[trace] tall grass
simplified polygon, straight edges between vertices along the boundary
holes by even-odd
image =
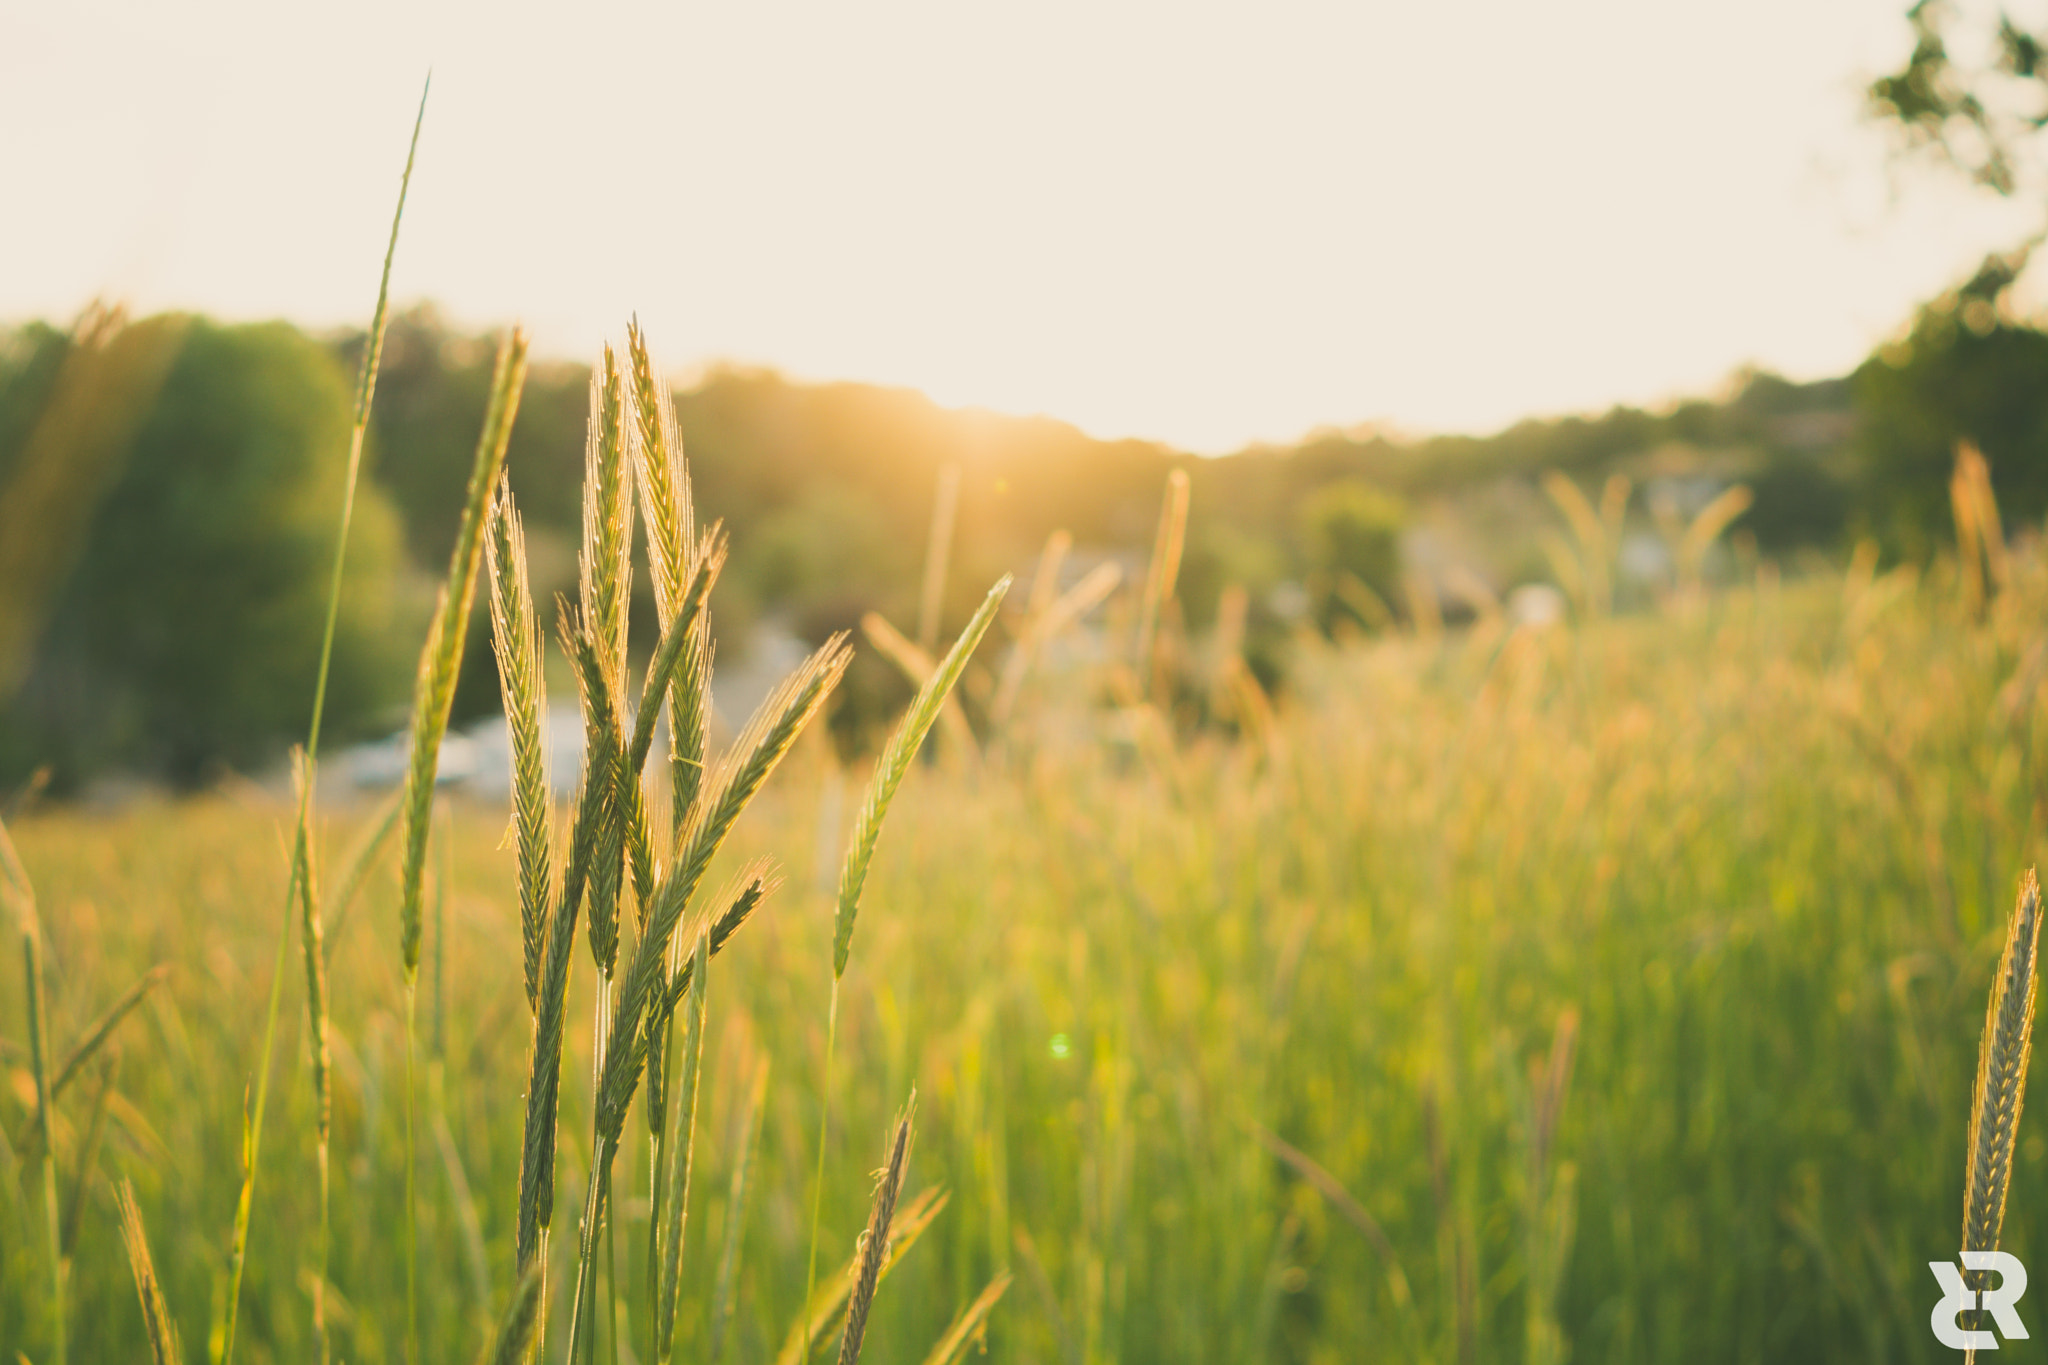
[[[328,1214],[331,1134],[330,1047],[321,913],[315,898],[312,817],[320,736],[356,491],[388,317],[389,281],[431,82],[423,88],[411,138],[356,389],[347,465],[307,741],[298,763],[298,798],[287,893],[257,1069],[254,1100],[248,1116],[244,1176],[233,1225],[224,1324],[218,1358],[224,1365],[233,1359],[243,1271],[266,1115],[273,1043],[294,907],[299,911],[306,978],[311,1059],[318,1120],[316,1163],[321,1213],[312,1293],[311,1316],[317,1360],[327,1362],[326,1287],[331,1235]]]
[[[2016,539],[2009,586],[1972,612],[1954,565],[1746,585],[1665,614],[1305,652],[1267,745],[1183,736],[1170,774],[1072,719],[1100,676],[1045,656],[1008,770],[916,769],[897,792],[867,877],[838,1012],[831,1132],[879,1149],[903,1093],[919,1090],[918,1149],[897,1221],[939,1184],[951,1198],[882,1281],[863,1357],[920,1360],[994,1277],[1016,1276],[986,1332],[991,1361],[1431,1358],[1534,1359],[1912,1358],[1928,1340],[1925,1262],[1953,1253],[1979,1034],[2013,904],[2010,876],[2042,847],[2048,727],[2038,710],[2048,568]],[[238,1132],[189,1100],[237,1090],[238,1025],[260,1009],[271,921],[255,895],[282,880],[266,815],[220,799],[107,818],[55,810],[17,830],[49,935],[53,1058],[107,1005],[92,983],[132,981],[163,959],[174,975],[120,1026],[129,1045],[105,1139],[108,1169],[132,1175],[167,1302],[195,1348],[223,1262],[207,1234],[236,1195]],[[743,1233],[722,1316],[725,1360],[777,1356],[808,1319],[827,1350],[868,1193],[829,1150],[822,1200],[814,1193],[835,896],[801,879],[761,903],[717,958],[703,1031],[686,1247],[676,1247],[673,1359],[706,1354],[723,1243]],[[518,849],[504,811],[456,807],[448,922],[448,1125],[472,1178],[499,1295],[514,1284],[521,1133],[506,1104],[528,1088],[529,1059],[503,1042],[527,1013]],[[335,942],[335,1354],[395,1360],[404,1323],[400,964],[381,934]],[[93,1194],[67,1281],[74,1360],[147,1356],[149,1344],[104,1192]],[[444,1181],[420,1184],[421,1356],[467,1359],[479,1348],[455,1203]],[[824,754],[798,746],[724,841],[707,892],[812,828]],[[310,1248],[317,1228],[309,1086],[278,1089],[276,1150],[307,1178],[264,1186],[259,1244]],[[306,1256],[249,1259],[248,1345],[308,1355]],[[0,1339],[50,1358],[41,1234],[0,1245]],[[2015,1130],[2000,1247],[2034,1261],[2041,1228],[2025,1194],[2048,1170],[2048,1145]],[[562,1066],[589,1067],[590,970],[563,991]],[[755,1063],[774,1057],[742,1204],[730,1197]],[[557,1240],[551,1360],[563,1350],[575,1231]],[[56,1097],[61,1209],[86,1123]],[[40,1228],[40,1172],[25,1165],[0,1214]],[[638,1234],[620,1241],[621,1303],[640,1304],[648,1259]],[[381,817],[371,808],[334,814],[323,838],[342,848]],[[571,1135],[562,1185],[580,1212],[591,1154]],[[591,1132],[581,1085],[563,1090],[559,1132]],[[368,879],[359,916],[395,913],[389,873]],[[34,1105],[7,1091],[0,1117],[16,1151]],[[723,891],[688,909],[678,934],[697,947]],[[805,1301],[812,1203],[821,1203],[816,1299]],[[644,1310],[620,1327],[638,1359],[655,1359]],[[637,1123],[622,1131],[619,1170],[646,1170]],[[6,1038],[27,1038],[20,997],[0,993]],[[1407,1290],[1359,1218],[1379,1227]],[[641,1234],[639,1189],[621,1231]],[[1314,1166],[1282,1158],[1261,1127]]]

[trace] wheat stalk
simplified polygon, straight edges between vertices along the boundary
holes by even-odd
[[[862,1235],[860,1265],[848,1303],[846,1326],[842,1338],[837,1365],[855,1365],[860,1354],[869,1313],[879,1280],[888,1241],[888,1233],[908,1158],[916,1101],[914,1089],[896,1126],[886,1164],[875,1191],[868,1223]]]
[[[37,1119],[43,1132],[53,1134],[53,1097],[45,1005],[40,924],[32,887],[4,825],[0,823],[0,890],[13,905],[21,936],[25,972],[28,1027]],[[63,1271],[55,1154],[53,1149],[43,1160],[43,1195],[45,1228],[50,1266],[53,1358],[57,1365],[65,1365],[66,1347]]]
[[[2003,1221],[2030,1056],[2036,985],[2035,966],[2041,927],[2040,888],[2032,869],[2025,874],[1989,1000],[1975,1085],[1969,1134],[1963,1237],[1963,1251],[1996,1251]],[[1989,1271],[1966,1271],[1966,1280],[1974,1290],[1985,1287]]]
[[[516,328],[500,343],[485,422],[476,452],[455,545],[419,666],[403,812],[403,861],[401,871],[401,943],[403,967],[409,981],[417,976],[423,935],[422,894],[426,850],[440,747],[447,729],[484,540],[484,527],[517,412],[526,369],[528,338]]]
[[[694,1144],[708,987],[709,935],[699,936],[688,974],[689,999],[681,1061],[681,1090],[676,1107],[676,1137],[671,1141],[675,1189],[669,1199],[665,1229],[655,1217],[650,1217],[651,1235],[659,1229],[659,1240],[650,1245],[650,1275],[655,1291],[653,1322],[656,1361],[666,1365],[673,1355],[676,1311],[679,1299],[681,1258],[694,1165]],[[665,1208],[659,1195],[651,1206],[658,1216]],[[661,1161],[658,1147],[654,1159]]]
[[[516,1244],[518,1264],[522,1272],[538,1260],[545,1275],[545,1235],[552,1222],[553,1171],[566,992],[578,918],[599,832],[612,820],[618,784],[601,776],[612,772],[612,759],[603,747],[611,732],[599,729],[585,757],[585,771],[558,896],[548,929],[535,1019],[522,1147],[520,1199]],[[558,603],[559,628],[565,651],[573,659],[586,652],[574,644],[585,635],[580,621],[566,603]]]
[[[116,1191],[122,1234],[143,1313],[154,1365],[181,1365],[183,1354],[175,1324],[169,1311],[149,1250],[140,1213],[131,1182],[124,1177]]]
[[[542,726],[546,710],[541,638],[529,586],[524,534],[508,481],[502,474],[493,508],[487,552],[494,647],[513,762],[514,817],[517,832],[524,980],[530,1009],[538,1009],[539,983],[552,887],[549,789]]]
[[[673,617],[692,566],[692,545],[695,534],[693,490],[668,388],[656,375],[643,332],[634,324],[629,330],[629,357],[632,381],[634,466],[648,542],[648,555],[658,611],[665,620]],[[677,829],[683,824],[700,785],[707,747],[709,648],[708,616],[700,615],[669,685],[672,809]]]
[[[724,1234],[710,1311],[706,1360],[713,1365],[720,1359],[735,1297],[738,1263],[743,1235],[751,1165],[758,1141],[770,1066],[765,1057],[755,1071],[741,1128],[741,1139],[726,1206]]]
[[[776,1365],[799,1365],[817,1342],[830,1334],[842,1321],[847,1298],[856,1280],[864,1247],[857,1247],[841,1271],[816,1290],[802,1319],[793,1325],[776,1360]],[[951,1195],[942,1187],[935,1186],[925,1189],[898,1208],[890,1226],[887,1251],[877,1277],[884,1280],[947,1205]]]
[[[866,797],[856,816],[841,874],[835,911],[833,977],[828,1003],[828,1022],[818,1148],[804,1301],[807,1315],[816,1287],[816,1260],[826,1146],[829,1135],[831,1071],[835,1049],[839,985],[847,966],[865,880],[890,802],[973,652],[993,620],[1012,580],[1006,574],[995,584],[943,660],[930,673],[877,761]],[[802,1339],[810,1341],[810,1322],[806,1316]]]
[[[485,523],[504,459],[526,372],[528,341],[524,331],[514,328],[499,347],[484,425],[477,448],[455,545],[418,670],[403,814],[400,920],[407,1046],[405,1167],[407,1188],[405,1250],[408,1290],[407,1359],[417,1361],[417,1245],[415,1098],[417,980],[423,934],[423,886],[425,861],[440,748],[447,729],[483,547]]]
[[[664,984],[666,954],[685,908],[737,816],[821,708],[851,658],[842,637],[835,635],[763,702],[714,775],[667,879],[659,892],[624,977],[619,1006],[615,1014],[598,1108],[600,1130],[615,1144],[647,1054],[643,1021]],[[738,913],[741,920],[752,907],[750,902]]]
[[[417,112],[381,275],[377,300],[357,382],[347,469],[306,749],[306,777],[298,803],[291,868],[265,1020],[253,1103],[246,1119],[245,1168],[232,1231],[220,1365],[228,1365],[233,1359],[241,1284],[267,1103],[269,1076],[294,904],[297,900],[305,930],[315,940],[306,952],[310,1009],[322,1011],[311,1027],[324,1038],[326,1030],[323,972],[325,955],[319,945],[320,920],[310,891],[312,774],[316,763],[354,500],[388,318],[389,281],[430,85],[429,76]],[[328,1214],[325,1175],[321,1180],[321,1241],[313,1309],[317,1359],[324,1365],[328,1353],[324,1316],[324,1286],[327,1272]],[[328,1105],[323,1071],[316,1076],[322,1107]],[[319,1161],[325,1171],[327,1144],[323,1129]]]

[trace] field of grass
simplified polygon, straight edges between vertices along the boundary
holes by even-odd
[[[1005,1269],[1015,1280],[987,1323],[992,1362],[1934,1360],[1927,1261],[1954,1255],[1977,1034],[2015,891],[2048,817],[2048,566],[2018,554],[2011,584],[1982,608],[1954,567],[1755,581],[1632,617],[1529,631],[1494,624],[1306,655],[1273,724],[1236,742],[1032,700],[1002,764],[920,766],[904,785],[873,868],[826,1071],[833,901],[845,815],[824,743],[806,739],[742,820],[712,876],[772,854],[789,878],[713,965],[677,1354],[705,1360],[750,1091],[767,1068],[723,1358],[772,1360],[801,1315],[823,1086],[832,1088],[818,1259],[821,1282],[852,1256],[891,1123],[915,1085],[918,1131],[903,1195],[942,1185],[949,1201],[881,1288],[866,1337],[869,1360],[920,1362],[959,1311]],[[45,921],[51,1050],[59,1056],[117,993],[160,962],[170,974],[59,1101],[55,1136],[72,1360],[144,1359],[144,1321],[120,1242],[115,1185],[131,1177],[171,1311],[196,1362],[219,1329],[250,1088],[290,862],[293,811],[231,794],[120,813],[30,812],[13,829]],[[428,873],[417,1157],[421,1359],[473,1359],[511,1299],[528,1042],[515,853],[505,811],[454,803]],[[334,1091],[331,1331],[337,1361],[402,1358],[405,1041],[396,859],[387,855],[331,941]],[[240,1360],[307,1360],[317,1205],[302,976],[293,963],[242,1296]],[[17,963],[0,989],[0,1356],[46,1360],[52,1340],[40,1186],[21,1166],[36,1102]],[[552,1315],[564,1323],[590,1132],[590,971],[572,973]],[[617,1165],[619,1359],[646,1359],[647,1128],[635,1111]],[[2030,1260],[2048,1151],[2022,1129],[2003,1246]],[[322,817],[332,864],[372,814],[367,808]]]

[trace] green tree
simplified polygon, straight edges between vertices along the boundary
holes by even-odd
[[[1894,127],[1908,151],[1931,154],[1999,195],[2038,194],[2042,188],[2041,135],[2048,122],[2048,31],[2017,23],[2009,13],[1978,4],[1960,5],[1948,0],[1917,0],[1906,13],[1915,42],[1903,67],[1872,82],[1866,93],[1874,116]],[[1958,59],[1957,49],[1988,53],[1982,60]]]
[[[0,780],[49,762],[67,783],[115,763],[190,783],[216,763],[248,764],[272,759],[303,725],[318,655],[327,574],[345,468],[350,407],[349,380],[322,346],[285,324],[226,327],[194,319],[152,405],[87,524],[73,570],[55,598],[26,680],[0,718]],[[403,700],[417,614],[408,610],[399,522],[374,485],[359,492],[329,696],[331,721],[343,734]]]
[[[1399,538],[1405,515],[1402,503],[1362,480],[1344,479],[1326,485],[1305,498],[1300,507],[1300,530],[1316,620],[1327,632],[1342,618],[1363,625],[1376,625],[1356,600],[1359,585],[1387,604],[1397,600],[1401,569]]]
[[[1988,461],[2002,513],[2009,518],[2037,519],[2048,511],[2048,334],[2007,320],[1989,302],[2007,288],[2009,277],[1994,270],[1923,308],[1908,336],[1867,360],[1855,375],[1862,474],[1859,513],[1867,529],[1896,551],[1917,558],[1929,553],[1950,536],[1948,485],[1958,440],[1975,441]]]

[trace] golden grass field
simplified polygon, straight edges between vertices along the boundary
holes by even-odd
[[[2048,566],[2022,548],[1998,593],[1954,567],[1775,574],[1632,616],[1521,630],[1496,621],[1336,648],[1304,643],[1293,691],[1239,739],[1171,731],[1154,713],[1090,708],[1085,678],[1046,681],[1001,762],[921,764],[903,786],[868,882],[860,942],[841,988],[819,1247],[821,1280],[852,1255],[890,1123],[914,1084],[920,1101],[905,1196],[943,1186],[948,1202],[876,1297],[867,1358],[917,1363],[993,1276],[1015,1276],[985,1329],[994,1362],[1932,1359],[1929,1260],[1954,1255],[1977,1032],[2015,891],[2048,819]],[[142,1314],[119,1241],[114,1182],[130,1176],[188,1359],[199,1360],[219,1322],[249,1089],[290,867],[291,808],[239,790],[123,811],[31,810],[12,826],[46,926],[50,1032],[58,1054],[113,997],[158,963],[170,974],[56,1106],[72,1359],[133,1360],[145,1354]],[[768,1071],[723,1358],[771,1360],[800,1316],[820,1115],[838,840],[827,746],[802,743],[742,821],[713,875],[768,854],[788,879],[713,965],[678,1352],[709,1359],[709,1315],[748,1091]],[[422,1359],[471,1360],[511,1297],[528,1022],[509,811],[455,802],[429,870],[418,1159]],[[335,1098],[331,1323],[336,1360],[395,1361],[403,1349],[403,1022],[395,860],[387,853],[330,942]],[[315,1205],[302,978],[293,965],[243,1290],[241,1359],[305,1360]],[[36,1108],[17,965],[1,991],[0,1354],[42,1360],[50,1337],[39,1201],[18,1147]],[[636,1110],[617,1166],[619,1359],[644,1359],[647,1132]],[[590,1129],[590,970],[573,970],[558,1206],[580,1208]],[[2029,1258],[2048,1144],[2022,1131],[2003,1246]],[[367,805],[322,817],[330,865],[372,813]]]

